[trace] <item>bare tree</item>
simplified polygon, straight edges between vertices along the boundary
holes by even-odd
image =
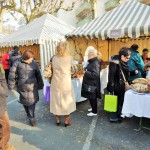
[[[74,7],[75,2],[72,2],[70,6],[71,7],[65,7],[65,0],[19,0],[19,3],[16,2],[16,0],[0,0],[0,14],[3,14],[4,11],[10,12],[10,13],[15,19],[15,12],[17,12],[23,15],[25,19],[26,23],[27,24],[32,21],[32,20],[41,16],[46,13],[54,14],[55,13],[59,10],[62,9],[67,11],[71,11]]]

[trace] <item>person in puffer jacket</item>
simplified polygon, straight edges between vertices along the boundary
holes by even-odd
[[[119,51],[119,55],[114,55],[116,56],[111,57],[110,61],[109,70],[108,78],[107,91],[111,93],[110,94],[114,95],[113,94],[118,96],[118,103],[117,112],[111,113],[110,116],[110,122],[113,123],[120,123],[121,121],[121,116],[120,118],[123,102],[124,101],[125,85],[124,80],[121,72],[120,65],[122,69],[126,79],[128,82],[129,76],[129,67],[127,63],[130,57],[130,52],[128,48],[124,47]]]
[[[22,58],[14,63],[10,70],[8,83],[9,89],[13,91],[15,86],[17,80],[17,83],[17,90],[20,95],[20,103],[23,104],[25,110],[31,126],[35,126],[36,121],[35,120],[35,108],[36,104],[39,100],[39,97],[38,90],[43,89],[43,82],[40,71],[37,64],[33,59],[34,58],[34,54],[33,51],[29,50],[27,50],[23,53]],[[17,75],[17,79],[16,78],[16,73]]]
[[[15,61],[19,60],[22,56],[20,50],[19,52],[19,47],[18,46],[14,46],[14,49],[10,52],[9,57],[9,64],[11,68],[15,62]]]

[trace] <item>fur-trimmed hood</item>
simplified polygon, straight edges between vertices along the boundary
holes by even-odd
[[[118,55],[114,55],[110,57],[109,62],[112,62],[116,64],[119,64],[119,56]]]

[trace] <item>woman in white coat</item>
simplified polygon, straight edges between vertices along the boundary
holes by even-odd
[[[53,73],[51,82],[51,86],[50,105],[50,112],[56,115],[56,121],[57,127],[60,123],[60,116],[65,116],[65,127],[71,125],[70,118],[70,113],[74,112],[76,109],[76,105],[75,100],[73,87],[71,79],[71,74],[72,56],[70,56],[69,52],[68,43],[66,42],[60,42],[57,47],[56,50],[56,54],[52,59],[52,67]]]

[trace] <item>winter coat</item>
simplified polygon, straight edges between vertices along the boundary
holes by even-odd
[[[52,58],[52,67],[53,73],[51,81],[50,106],[50,112],[54,114],[55,115],[68,115],[76,110],[76,104],[75,100],[74,91],[71,79],[71,73],[72,57],[70,56],[59,57],[57,55]]]
[[[8,95],[8,89],[6,81],[3,74],[2,75],[1,67],[0,70],[0,116],[3,116],[6,110],[6,99]]]
[[[18,60],[22,57],[20,52],[19,51],[15,51],[13,50],[10,54],[9,60],[9,64],[11,68],[12,66],[16,60]]]
[[[2,58],[2,61],[3,69],[9,69],[9,53],[6,52],[6,54],[5,52]]]
[[[107,91],[111,93],[115,92],[114,93],[115,95],[120,96],[124,96],[125,90],[125,85],[123,77],[121,71],[119,64],[119,61],[117,60],[111,60],[109,66],[108,82],[107,87]],[[129,75],[129,71],[124,70],[122,66],[122,68],[123,72],[127,81],[128,81]]]
[[[133,51],[131,48],[130,52],[131,50],[131,55],[129,61],[128,62],[130,73],[129,81],[130,80],[131,81],[137,78],[142,78],[142,73],[144,70],[144,63],[141,56],[138,51]],[[138,70],[138,74],[136,76],[135,72],[134,74],[132,73],[136,71],[134,70]]]
[[[82,88],[81,92],[81,96],[89,99],[94,99],[98,98],[96,97],[101,98],[100,89],[100,62],[97,58],[96,56],[95,58],[93,58],[87,61],[89,62],[89,63],[85,69],[86,69],[86,71],[83,78]],[[86,92],[84,89],[84,84],[94,86],[96,86],[96,88],[95,92],[91,94],[91,93]]]
[[[17,84],[17,91],[19,92],[20,96],[20,103],[22,103],[24,105],[29,106],[37,102],[39,99],[38,89],[42,89],[43,87],[43,81],[41,76],[40,71],[35,61],[33,61],[29,64],[25,62],[21,59],[17,61],[13,64],[13,65],[10,70],[8,82],[9,89],[13,90],[16,82]],[[17,79],[16,78],[17,75]],[[15,81],[17,80],[17,82]]]

